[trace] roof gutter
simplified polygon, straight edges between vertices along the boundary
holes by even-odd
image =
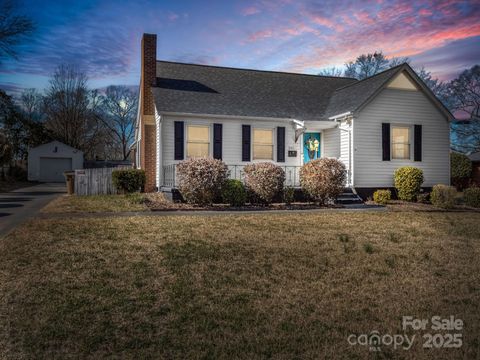
[[[338,121],[346,118],[347,117],[352,115],[352,112],[350,111],[343,113],[329,117],[328,119],[331,120]]]

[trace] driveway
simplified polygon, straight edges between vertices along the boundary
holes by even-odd
[[[13,228],[19,225],[29,218],[34,216],[37,212],[55,198],[66,192],[65,184],[59,183],[47,183],[19,189],[6,193],[0,193],[0,238],[9,233]]]

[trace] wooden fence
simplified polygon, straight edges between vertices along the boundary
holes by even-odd
[[[117,191],[112,182],[112,171],[124,168],[130,168],[128,167],[117,167],[113,168],[95,168],[79,170],[75,170],[75,181],[74,190],[76,195],[91,195],[112,194],[116,194]]]

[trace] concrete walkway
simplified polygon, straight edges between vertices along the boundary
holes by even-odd
[[[6,193],[0,193],[0,237],[7,235],[12,229],[38,213],[38,211],[55,198],[66,192],[65,184],[59,183],[47,183],[19,189]]]

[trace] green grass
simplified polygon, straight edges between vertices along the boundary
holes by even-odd
[[[427,358],[436,359],[475,358],[480,353],[480,242],[480,213],[428,213],[388,212],[378,213],[260,214],[248,215],[146,217],[82,219],[51,219],[33,220],[0,242],[0,359],[100,358],[105,357],[151,359],[229,358],[280,358],[284,359],[335,358],[353,359],[382,358]],[[376,330],[382,333],[402,333],[401,318],[406,315],[423,318],[454,315],[465,322],[462,349],[424,350],[419,344],[407,352],[386,348],[376,354],[361,346],[352,347],[347,342],[348,335],[366,333]],[[374,251],[368,252],[363,244],[369,244]]]
[[[144,194],[134,193],[133,194],[121,195],[103,195],[81,196],[70,196],[66,195],[56,199],[47,205],[42,211],[45,213],[77,213],[86,212],[90,213],[101,212],[113,212],[136,211],[144,211],[148,209],[145,203]]]

